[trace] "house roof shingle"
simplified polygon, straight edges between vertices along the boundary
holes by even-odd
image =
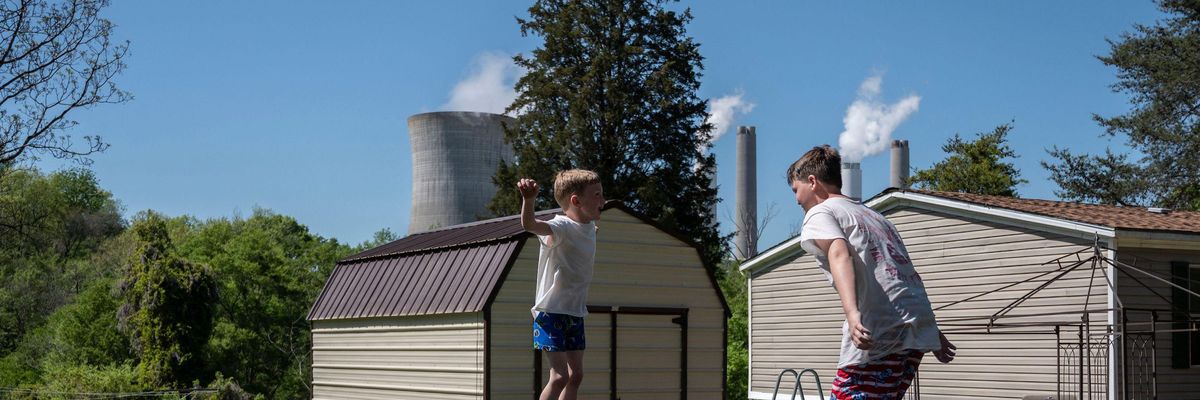
[[[1185,233],[1200,233],[1200,212],[1168,210],[1164,213],[1157,213],[1143,207],[1128,207],[1033,199],[1027,199],[965,193],[909,189],[890,189],[879,196],[898,191],[914,193],[1045,216],[1124,230],[1151,231],[1163,231]]]
[[[1115,230],[1178,233],[1188,235],[1200,234],[1200,212],[1168,210],[1164,212],[1152,212],[1149,208],[1101,205],[1037,199],[1027,199],[966,193],[911,189],[890,188],[863,202],[877,208],[882,203],[895,198],[903,198],[906,193],[948,200],[966,206],[979,206],[1007,210],[1016,212],[1109,228]],[[745,271],[757,270],[783,259],[803,253],[798,235],[761,252],[755,257],[742,263],[738,270]],[[913,202],[924,203],[930,200],[916,198]]]

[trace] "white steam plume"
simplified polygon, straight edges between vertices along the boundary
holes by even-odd
[[[868,77],[860,86],[857,99],[849,106],[843,121],[845,129],[839,136],[839,152],[844,162],[860,162],[864,157],[884,151],[890,144],[892,132],[906,119],[919,108],[920,96],[911,95],[891,105],[883,103],[879,99],[882,87],[882,75]]]
[[[710,101],[710,110],[707,122],[713,125],[710,142],[714,142],[730,130],[739,115],[745,115],[753,110],[756,104],[747,101],[743,98],[744,94],[740,89],[733,94],[728,95],[714,99]]]
[[[517,96],[514,86],[516,81],[524,72],[521,68],[517,67],[510,56],[497,52],[485,52],[476,57],[472,62],[470,75],[456,84],[451,93],[449,101],[439,108],[445,111],[470,111],[502,114]]]
[[[714,142],[730,130],[739,115],[745,115],[753,110],[756,104],[746,101],[742,90],[737,90],[732,94],[726,95],[709,101],[709,115],[705,122],[713,125],[708,142],[702,142],[697,145],[698,152],[702,154],[708,151],[707,145]],[[693,168],[698,170],[701,166],[698,162]],[[715,185],[715,178],[713,184]]]

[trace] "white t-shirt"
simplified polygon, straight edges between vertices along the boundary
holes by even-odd
[[[588,288],[592,278],[596,243],[596,226],[594,221],[586,224],[579,223],[563,215],[558,215],[546,222],[551,228],[552,234],[548,236],[537,236],[541,244],[539,253],[535,302],[531,311],[535,316],[538,311],[583,317],[587,315],[586,304]]]
[[[815,206],[805,214],[801,237],[801,248],[814,255],[832,285],[833,280],[827,256],[813,242],[819,239],[845,239],[849,248],[854,268],[857,303],[863,325],[871,334],[874,344],[871,350],[861,350],[855,347],[849,333],[848,323],[844,322],[840,357],[838,368],[869,362],[908,349],[925,352],[940,349],[939,331],[923,282],[911,262],[906,249],[894,226],[880,214],[856,201],[841,197],[833,197]]]

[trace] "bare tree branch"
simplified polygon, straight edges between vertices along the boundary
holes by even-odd
[[[772,201],[767,206],[766,210],[760,218],[757,227],[758,231],[755,239],[761,238],[766,228],[773,219],[779,215],[778,202]]]
[[[131,95],[119,89],[112,80],[126,69],[125,58],[128,53],[128,43],[114,44],[108,39],[114,25],[97,14],[108,4],[108,0],[0,0],[0,42],[5,46],[0,58],[0,165],[10,165],[29,157],[45,154],[86,164],[90,163],[89,155],[105,150],[108,145],[95,135],[84,136],[87,146],[76,147],[67,132],[78,123],[69,117],[73,112],[103,104],[121,103],[131,99]]]
[[[752,228],[749,240],[749,247],[755,254],[758,246],[758,241],[762,236],[766,228],[773,219],[779,215],[778,203],[773,201],[767,205],[767,207],[760,217],[748,212],[737,215],[732,215],[726,208],[725,217],[733,223],[735,228],[734,240],[737,241],[738,234],[748,227]],[[734,243],[730,248],[732,258],[746,258],[746,254],[739,254],[738,243]]]

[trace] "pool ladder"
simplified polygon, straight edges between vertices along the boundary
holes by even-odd
[[[816,382],[818,393],[818,399],[821,399],[825,395],[818,375],[816,371],[810,368],[811,369],[804,369],[799,372],[793,369],[784,369],[778,376],[774,391],[771,398],[772,400],[776,400],[779,392],[780,385],[785,374],[792,373],[795,377],[795,381],[793,389],[792,400],[796,400],[795,399],[798,392],[801,400],[806,400],[801,381],[802,376],[807,372],[811,372],[813,378]]]

